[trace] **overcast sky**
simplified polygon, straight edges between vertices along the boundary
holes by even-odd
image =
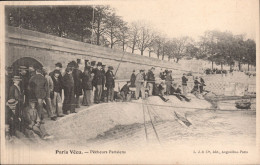
[[[231,31],[234,34],[246,34],[246,38],[256,39],[256,23],[258,7],[258,0],[159,0],[133,0],[131,1],[110,1],[109,4],[116,9],[117,14],[123,17],[124,21],[130,22],[138,20],[145,20],[150,22],[155,28],[164,33],[169,37],[190,36],[197,39],[199,35],[202,35],[204,31],[209,30]]]

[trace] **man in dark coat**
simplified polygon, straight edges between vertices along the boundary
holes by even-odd
[[[167,71],[166,78],[165,77],[166,91],[166,95],[169,95],[170,93],[170,91],[173,79],[172,78],[172,71]]]
[[[26,106],[29,105],[29,73],[27,72],[28,70],[26,66],[21,66],[19,67],[20,73],[20,77],[22,80],[20,84],[20,88],[25,97],[25,99],[24,103]]]
[[[106,73],[106,80],[107,96],[107,101],[109,101],[113,102],[114,98],[114,91],[115,83],[114,79],[115,79],[113,72],[113,68],[114,67],[110,66],[109,65],[108,70]]]
[[[99,104],[100,102],[101,97],[102,93],[102,87],[103,79],[103,75],[101,70],[102,66],[102,63],[98,62],[97,67],[97,69],[95,69],[93,81],[93,85],[95,88],[95,97],[94,99],[95,103]]]
[[[135,87],[135,82],[136,78],[135,71],[134,69],[133,72],[130,78],[131,85],[129,86],[131,87]]]
[[[5,77],[5,100],[8,100],[9,94],[9,89],[12,84],[13,84],[13,79],[12,81],[13,75],[13,67],[8,67],[6,68]]]
[[[62,72],[61,74],[62,64],[59,62],[55,64],[55,70],[49,73],[49,76],[53,77],[54,72],[59,73],[59,74],[58,78],[60,83],[62,84]],[[62,96],[62,89],[60,92],[60,96]]]
[[[170,94],[176,96],[178,99],[182,101],[184,98],[185,101],[190,102],[190,99],[186,97],[186,96],[182,94],[181,90],[181,86],[179,85],[177,88],[177,84],[173,84],[171,88],[171,90]]]
[[[130,87],[131,83],[130,81],[127,81],[127,84],[126,84],[121,88],[120,93],[116,94],[118,95],[116,96],[124,101],[130,101],[131,99],[131,95],[129,87]]]
[[[184,73],[182,77],[182,83],[183,91],[183,95],[186,95],[187,93],[187,82],[188,80],[185,73]]]
[[[64,116],[60,108],[59,103],[60,105],[62,101],[61,98],[60,94],[62,89],[62,84],[60,79],[59,78],[60,72],[57,70],[56,69],[53,73],[53,75],[51,77],[53,81],[53,89],[52,100],[52,104],[54,108],[54,112],[57,116],[58,117],[62,117]]]
[[[74,80],[72,74],[72,68],[66,68],[66,72],[65,74],[62,78],[63,85],[64,91],[64,100],[62,109],[64,114],[72,113],[76,113],[74,103],[75,105],[74,88]]]
[[[151,70],[148,71],[147,76],[147,86],[149,90],[148,94],[150,95],[148,96],[151,96],[153,91],[153,89],[155,82],[155,78],[154,74],[155,68],[153,67],[152,66]]]
[[[38,113],[42,121],[44,117],[43,106],[43,99],[44,101],[48,94],[48,84],[47,79],[43,76],[41,68],[37,68],[36,71],[36,75],[32,77],[29,81],[29,88],[32,93],[33,98],[30,99],[34,99],[36,98],[38,102]]]
[[[103,76],[103,80],[102,83],[103,81],[102,86],[102,92],[101,101],[105,102],[104,101],[104,99],[106,94],[104,90],[104,88],[106,81],[106,65],[102,65],[102,70],[101,68]]]
[[[75,102],[76,108],[80,108],[80,102],[79,98],[82,94],[82,71],[78,69],[79,67],[77,63],[75,67],[76,68],[74,68],[72,73],[74,81],[74,86]]]
[[[200,78],[200,83],[199,90],[200,88],[200,93],[203,93],[204,89],[203,90],[204,87],[205,85],[206,87],[204,79],[201,77]]]

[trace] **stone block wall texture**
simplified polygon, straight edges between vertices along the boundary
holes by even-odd
[[[129,79],[134,68],[136,72],[140,69],[144,69],[149,70],[153,65],[156,69],[156,73],[160,72],[161,68],[173,70],[173,74],[178,75],[182,74],[184,72],[178,64],[172,62],[164,61],[157,59],[139,55],[133,54],[99,46],[76,41],[63,38],[42,33],[24,29],[13,27],[8,26],[6,29],[6,34],[5,38],[6,46],[6,66],[11,66],[15,61],[24,57],[30,57],[36,60],[46,67],[53,71],[56,62],[61,62],[65,67],[69,61],[80,59],[81,61],[80,67],[83,71],[85,60],[101,62],[108,66],[113,66],[115,70],[116,70],[122,58],[122,62],[118,70],[117,77],[119,79]]]

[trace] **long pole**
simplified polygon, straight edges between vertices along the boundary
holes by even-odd
[[[119,68],[123,58],[125,54],[124,52],[123,54],[120,61],[116,70],[115,75],[115,77]]]

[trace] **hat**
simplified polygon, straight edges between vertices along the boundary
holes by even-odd
[[[77,67],[77,63],[74,61],[72,61],[68,63],[67,67],[76,68]]]
[[[56,74],[60,74],[60,71],[58,70],[54,70],[53,72],[54,76]]]
[[[102,66],[102,64],[103,63],[99,62],[98,61],[97,66]]]
[[[135,70],[132,71],[135,72]]]
[[[67,67],[65,71],[68,72],[73,70],[73,68],[69,67]]]
[[[114,69],[113,66],[109,66],[108,69],[113,70]]]
[[[29,102],[33,103],[37,103],[37,100],[35,99],[30,99]]]
[[[151,70],[156,68],[152,67]]]
[[[91,66],[94,66],[96,63],[96,61],[91,61]]]
[[[15,76],[11,79],[14,81],[16,80],[17,81],[21,81],[22,79],[21,80],[20,76]]]
[[[183,73],[183,75],[186,75],[186,73]]]
[[[19,66],[19,70],[27,70],[27,67],[25,66]]]
[[[62,68],[62,64],[59,62],[54,65],[57,67],[58,67]]]
[[[141,69],[140,72],[144,72],[144,69]]]
[[[196,76],[195,79],[198,79],[198,76]]]
[[[13,106],[17,104],[19,102],[14,99],[9,99],[6,104],[8,106]]]

